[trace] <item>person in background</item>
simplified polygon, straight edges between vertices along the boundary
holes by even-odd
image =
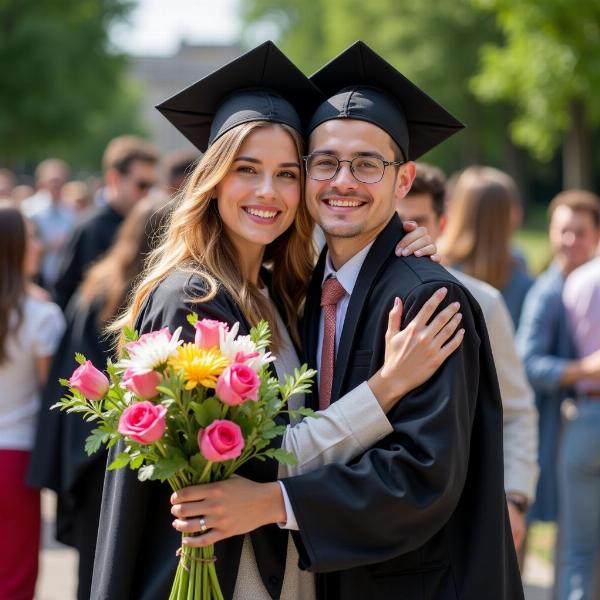
[[[36,189],[35,193],[24,199],[21,207],[25,215],[29,216],[49,206],[52,202],[53,197],[60,198],[62,188],[69,177],[69,168],[66,162],[60,159],[54,158],[50,158],[45,160],[38,164],[35,171],[35,181]]]
[[[42,162],[36,170],[36,181],[38,192],[23,202],[22,207],[23,213],[35,223],[41,240],[44,245],[40,277],[42,285],[47,289],[51,289],[57,278],[62,253],[68,238],[76,223],[76,216],[64,201],[63,192],[64,186],[69,174],[68,166],[63,161],[56,159],[49,159]]]
[[[40,403],[40,391],[46,381],[50,362],[64,329],[64,321],[60,309],[54,304],[40,300],[29,292],[28,274],[36,270],[39,260],[39,251],[31,239],[31,232],[18,207],[4,200],[0,204],[0,325],[0,387],[2,394],[0,405],[0,471],[2,475],[2,487],[0,494],[0,596],[3,600],[32,600],[37,576],[41,518],[39,491],[25,485],[25,474],[28,466],[35,433],[35,426]]]
[[[19,184],[14,187],[10,197],[15,203],[18,207],[21,207],[24,201],[33,195],[34,191],[33,187],[27,184]]]
[[[575,410],[566,424],[559,462],[560,501],[559,510],[561,533],[559,537],[559,553],[558,600],[591,600],[598,597],[593,594],[593,582],[600,550],[600,378],[597,371],[593,376],[582,376],[575,381],[576,397]],[[600,356],[600,256],[571,272],[566,281],[563,293],[564,304],[576,351],[578,357]]]
[[[472,166],[464,170],[457,178],[448,199],[448,224],[440,241],[440,250],[445,264],[487,283],[498,289],[503,297],[516,329],[519,322],[523,301],[532,283],[531,277],[512,253],[511,240],[513,229],[511,213],[514,202],[512,198],[519,195],[516,185],[509,175],[491,167]]]
[[[16,178],[13,172],[8,169],[4,168],[0,168],[0,198],[11,198],[14,188],[16,184]]]
[[[75,353],[80,352],[100,368],[112,354],[112,339],[104,334],[104,328],[121,310],[133,282],[141,271],[145,258],[159,237],[170,208],[147,199],[139,202],[130,213],[120,229],[115,243],[103,259],[90,268],[66,312],[67,327],[50,370],[49,382],[43,393],[41,413],[27,481],[36,488],[48,488],[57,492],[56,539],[77,549],[79,556],[77,599],[89,600],[107,452],[98,452],[89,457],[84,450],[85,440],[95,425],[56,410],[49,410],[60,398],[65,390],[59,383],[59,378],[68,376],[76,368]]]
[[[123,220],[139,200],[146,196],[156,182],[156,168],[158,161],[158,154],[153,146],[140,138],[132,136],[124,136],[113,139],[108,145],[103,156],[103,167],[105,182],[104,193],[105,203],[94,210],[77,225],[66,247],[53,291],[56,302],[64,310],[84,276],[88,267],[112,246],[117,231]]]
[[[522,363],[517,353],[512,321],[500,292],[491,286],[460,271],[448,269],[471,292],[482,308],[488,331],[499,383],[503,406],[504,444],[504,480],[513,539],[517,550],[522,544],[526,529],[525,514],[534,497],[538,474],[537,457],[537,414],[534,406],[533,393],[528,384]],[[435,240],[442,234],[447,224],[445,212],[445,176],[441,170],[425,163],[416,163],[416,175],[412,186],[406,197],[397,199],[397,211],[402,220],[411,220],[424,227]]]
[[[594,194],[580,190],[568,190],[560,193],[553,199],[548,208],[549,226],[549,237],[553,258],[551,264],[537,279],[527,295],[517,336],[518,349],[523,360],[528,378],[535,392],[535,399],[539,417],[539,453],[540,473],[535,502],[529,514],[530,521],[556,522],[558,511],[557,463],[561,422],[561,403],[572,394],[572,386],[577,380],[587,376],[600,376],[600,353],[580,359],[576,356],[562,300],[563,285],[567,276],[593,256],[600,234],[600,199]]]
[[[171,197],[182,191],[187,177],[190,176],[202,154],[195,150],[184,149],[173,152],[164,158],[163,165],[164,188],[169,197]]]
[[[85,182],[81,181],[70,181],[63,187],[63,197],[66,205],[76,217],[79,220],[89,212],[92,207],[92,197]]]

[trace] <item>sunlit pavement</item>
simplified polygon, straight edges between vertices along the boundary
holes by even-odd
[[[77,560],[75,551],[56,542],[53,538],[54,531],[53,516],[55,499],[51,492],[44,492],[42,499],[42,511],[44,519],[43,549],[40,560],[40,570],[35,600],[75,600],[76,586],[76,570]],[[553,575],[552,570],[546,562],[534,555],[527,556],[524,578],[526,585],[526,600],[551,600],[551,589],[553,581]]]

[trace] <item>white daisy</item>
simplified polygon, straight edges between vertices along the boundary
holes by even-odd
[[[222,355],[228,358],[231,363],[238,362],[243,362],[258,373],[265,365],[276,360],[276,357],[269,352],[257,348],[256,344],[252,341],[249,335],[243,336],[237,336],[239,329],[239,323],[235,323],[229,332],[221,328],[219,333],[220,339],[220,348]]]
[[[137,341],[128,343],[126,347],[130,358],[121,360],[118,365],[125,369],[129,368],[138,374],[149,372],[165,365],[169,358],[176,354],[176,349],[184,341],[179,339],[181,333],[182,327],[178,327],[171,336],[169,329],[166,327],[158,331],[142,335]]]

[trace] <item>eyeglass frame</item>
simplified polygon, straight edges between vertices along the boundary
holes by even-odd
[[[405,160],[393,161],[388,161],[378,156],[373,156],[369,155],[363,156],[355,156],[352,160],[344,159],[339,159],[335,154],[321,153],[314,153],[302,156],[305,166],[306,176],[315,181],[330,181],[336,178],[339,173],[342,163],[349,163],[350,165],[349,169],[355,180],[361,183],[368,185],[379,183],[385,175],[385,169],[389,166],[400,166],[409,162]],[[383,164],[383,168],[381,176],[377,181],[370,182],[366,182],[359,179],[356,176],[352,167],[352,163],[356,160],[361,158],[374,158],[381,161]],[[338,164],[334,174],[330,177],[325,179],[317,179],[309,176],[308,161],[312,156],[329,156],[335,158],[338,162]]]

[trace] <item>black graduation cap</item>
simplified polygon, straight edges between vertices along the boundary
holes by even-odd
[[[407,160],[415,160],[465,126],[461,123],[362,41],[358,41],[314,74],[311,79],[321,90],[328,99],[319,106],[309,122],[309,133],[324,121],[340,118],[348,118],[368,121],[385,130],[401,148]]]
[[[225,132],[242,123],[260,120],[286,124],[303,134],[309,117],[324,97],[314,85],[270,40],[232,61],[155,107],[191,142],[202,152]]]

